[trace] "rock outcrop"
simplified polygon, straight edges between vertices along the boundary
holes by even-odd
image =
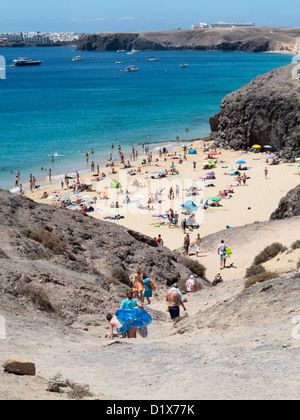
[[[133,48],[139,50],[180,50],[185,49],[196,50],[237,51],[250,52],[281,51],[295,53],[299,50],[299,46],[300,28],[248,27],[235,27],[231,28],[215,28],[188,30],[178,30],[128,33],[111,33],[89,34],[83,35],[78,42],[78,50],[85,50],[106,51],[129,50]]]
[[[250,149],[254,144],[265,145],[271,145],[285,160],[290,160],[300,154],[300,81],[298,72],[299,64],[293,63],[257,77],[244,87],[227,95],[221,102],[221,112],[210,118],[210,124],[214,137],[226,146],[237,149]]]
[[[17,355],[13,355],[6,359],[2,365],[3,369],[7,372],[16,374],[21,375],[35,376],[36,372],[36,368],[34,363],[21,356]]]
[[[270,220],[283,219],[295,216],[300,216],[300,183],[298,186],[288,192],[286,196],[281,199],[277,208],[270,216]]]
[[[154,280],[158,288],[157,292],[164,295],[169,285],[187,279],[193,272],[179,261],[178,255],[167,248],[158,246],[155,240],[112,223],[94,219],[75,211],[37,203],[27,198],[14,195],[6,191],[0,190],[0,216],[1,220],[0,233],[1,237],[0,254],[0,306],[5,310],[8,306],[14,311],[26,313],[30,307],[47,316],[58,318],[70,324],[76,322],[86,325],[98,323],[100,319],[105,320],[106,313],[115,310],[124,298],[126,290],[130,285],[130,279],[139,265],[142,272]],[[203,286],[207,286],[206,281],[198,277]]]

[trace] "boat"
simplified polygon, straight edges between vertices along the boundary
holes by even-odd
[[[84,61],[84,58],[80,56],[76,56],[72,58],[72,61]]]
[[[33,60],[29,58],[25,57],[19,57],[16,59],[14,59],[11,65],[12,66],[28,66],[39,65],[43,62],[39,60]]]
[[[116,61],[115,64],[122,64],[122,62],[120,61]]]
[[[160,58],[152,57],[148,58],[145,60],[151,62],[160,61]]]
[[[188,65],[187,63],[181,63],[180,66],[181,68],[185,68],[189,66]]]
[[[125,68],[125,72],[132,72],[137,71],[140,69],[134,66],[135,65],[131,65]]]
[[[128,51],[127,54],[131,55],[136,53],[138,51],[134,49],[131,49],[131,51]]]

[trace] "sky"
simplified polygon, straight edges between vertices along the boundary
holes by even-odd
[[[72,31],[81,33],[110,32],[121,32],[181,29],[190,29],[192,25],[201,22],[207,22],[212,23],[221,21],[225,22],[242,23],[253,22],[258,26],[276,26],[295,27],[300,26],[299,18],[300,14],[300,0],[253,0],[246,2],[238,0],[141,0],[23,0],[5,1],[1,0],[0,15],[0,33],[21,31],[26,32],[32,31],[49,32],[65,32]]]

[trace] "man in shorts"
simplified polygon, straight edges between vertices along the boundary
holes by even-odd
[[[220,269],[222,269],[226,267],[226,260],[228,255],[227,254],[226,250],[227,246],[224,242],[224,240],[221,240],[221,242],[218,248],[218,253],[220,256]]]
[[[180,293],[178,289],[178,285],[176,282],[168,292],[166,298],[168,305],[170,316],[173,322],[172,326],[176,326],[175,325],[178,321],[178,319],[180,315],[180,307],[181,305],[186,312],[186,308],[182,300],[181,294]]]

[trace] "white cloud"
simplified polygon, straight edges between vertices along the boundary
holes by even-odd
[[[116,20],[121,21],[127,21],[134,20],[134,17],[129,17],[126,16],[124,17],[119,18]]]
[[[75,23],[84,23],[99,22],[110,21],[106,18],[88,18],[84,19],[80,18],[73,18],[69,21]]]

